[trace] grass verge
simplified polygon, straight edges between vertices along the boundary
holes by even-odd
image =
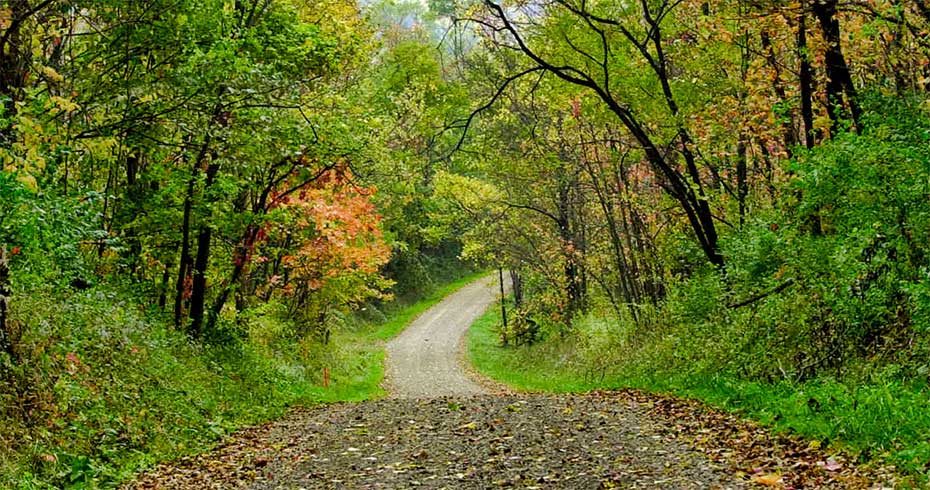
[[[619,356],[609,354],[613,340],[603,338],[604,329],[595,327],[588,321],[568,338],[551,338],[530,346],[502,347],[498,337],[499,312],[491,310],[477,320],[469,330],[467,340],[469,360],[480,373],[520,390],[550,392],[581,392],[599,389],[634,388],[701,400],[713,406],[759,422],[775,431],[801,435],[818,446],[835,448],[866,462],[894,464],[909,480],[903,483],[918,486],[927,485],[930,456],[930,394],[925,383],[906,384],[877,373],[869,383],[830,378],[818,378],[799,383],[779,382],[763,383],[704,373],[678,373],[641,357],[631,357],[625,361]]]
[[[478,372],[521,391],[538,392],[579,392],[593,389],[597,386],[588,383],[571,368],[562,364],[571,358],[564,356],[548,356],[554,352],[549,344],[505,348],[501,346],[498,330],[500,326],[500,310],[493,307],[472,324],[466,336],[468,359]]]

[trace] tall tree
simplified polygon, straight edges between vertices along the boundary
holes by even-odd
[[[536,69],[542,69],[564,81],[593,91],[640,145],[646,159],[663,179],[663,186],[678,203],[687,218],[693,233],[708,261],[719,267],[724,267],[724,258],[719,249],[717,229],[700,169],[694,140],[686,124],[671,82],[671,66],[666,54],[666,41],[663,28],[678,3],[663,1],[655,5],[644,1],[636,7],[617,11],[621,15],[611,15],[611,9],[606,5],[595,11],[590,4],[568,0],[558,0],[540,12],[525,11],[520,22],[514,21],[513,14],[501,5],[488,0],[485,5],[500,30],[509,34],[505,39],[495,38],[505,47],[516,49],[523,53]],[[664,102],[668,116],[676,128],[671,139],[660,144],[654,138],[629,101],[620,99],[616,96],[618,79],[616,61],[624,56],[614,46],[622,42],[650,70],[656,83],[657,95]],[[560,39],[561,52],[542,47],[548,40],[541,36],[550,28],[555,29],[548,39]],[[683,159],[683,170],[678,167],[677,158]],[[526,26],[536,26],[534,31],[526,32]]]

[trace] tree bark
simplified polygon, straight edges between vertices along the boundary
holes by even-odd
[[[563,270],[567,303],[565,310],[566,316],[566,324],[570,327],[576,313],[582,309],[584,293],[582,287],[581,271],[578,262],[578,241],[573,231],[573,213],[571,198],[573,183],[566,180],[578,178],[574,176],[570,177],[566,175],[563,168],[558,191],[558,230],[565,262]],[[565,163],[566,155],[561,155]]]
[[[737,145],[737,160],[736,164],[737,190],[737,196],[739,212],[739,219],[740,227],[744,226],[747,212],[747,200],[749,192],[748,177],[748,161],[747,148],[744,135],[740,133]]]
[[[590,180],[590,184],[594,191],[606,222],[617,275],[617,287],[634,320],[638,322],[636,306],[641,300],[640,292],[638,287],[639,272],[632,257],[628,260],[621,232],[617,221],[615,208],[611,196],[608,196],[607,177],[601,178],[604,171],[599,161],[592,162],[585,157],[584,162]],[[612,194],[617,195],[621,194],[622,189],[611,189]],[[607,290],[613,304],[615,295],[613,291]],[[628,244],[630,236],[627,234]],[[632,253],[632,247],[628,249]]]
[[[175,288],[174,311],[174,324],[176,328],[180,328],[183,316],[183,306],[186,289],[186,284],[192,265],[192,260],[190,250],[190,243],[191,221],[193,195],[195,190],[197,177],[199,173],[199,167],[196,163],[190,177],[183,207],[183,215],[181,229],[181,247]]]
[[[787,106],[789,102],[785,88],[782,84],[781,73],[769,32],[763,31],[760,36],[762,47],[765,52],[766,60],[772,72],[772,89],[781,102]],[[790,111],[791,117],[781,122],[785,149],[788,159],[792,158],[793,150],[797,143],[797,136],[793,119],[793,111]],[[745,71],[744,73],[744,82],[745,80]]]
[[[24,33],[22,31],[23,23],[34,14],[28,0],[10,0],[8,4],[11,20],[10,25],[4,30],[0,31],[0,98],[3,108],[2,112],[10,122],[0,127],[0,146],[9,146],[13,142],[11,133],[13,122],[12,115],[16,113],[16,102],[20,99],[22,90],[25,86],[32,53],[30,43],[22,38]]]
[[[810,149],[814,147],[813,106],[813,72],[809,55],[807,42],[806,13],[802,11],[799,17],[798,24],[797,49],[798,56],[800,60],[800,75],[799,79],[801,103],[801,112],[803,125],[804,143],[806,148]]]
[[[524,301],[524,295],[523,278],[519,271],[511,269],[510,274],[512,285],[512,290],[514,297],[514,306],[517,310],[521,307]]]
[[[240,280],[246,271],[248,264],[249,256],[255,244],[259,230],[258,226],[251,224],[247,228],[243,238],[235,253],[235,263],[228,283],[218,295],[211,308],[209,316],[207,320],[207,330],[213,330],[233,288],[240,284]]]
[[[857,92],[853,82],[849,68],[842,50],[841,39],[841,31],[839,21],[836,17],[838,0],[814,0],[812,10],[819,23],[823,37],[827,45],[825,53],[825,66],[827,77],[827,107],[831,121],[831,129],[834,135],[840,130],[845,111],[841,111],[844,99],[854,126],[854,130],[858,133],[860,129],[861,111],[857,101]]]
[[[504,281],[504,277],[503,268],[499,266],[499,286],[501,297],[500,303],[501,307],[501,311],[503,326],[504,331],[506,331],[508,326],[506,304],[506,297]]]
[[[197,252],[192,273],[192,283],[190,303],[190,320],[189,333],[195,337],[201,337],[204,333],[204,321],[207,281],[206,275],[209,265],[210,251],[212,236],[212,228],[208,215],[201,225],[197,241]],[[213,185],[219,170],[219,163],[215,155],[211,159],[206,171],[205,192]]]

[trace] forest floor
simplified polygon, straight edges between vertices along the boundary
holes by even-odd
[[[562,395],[505,392],[469,373],[462,360],[461,340],[470,323],[495,301],[494,282],[486,278],[457,291],[412,322],[408,329],[388,345],[386,367],[390,399],[298,409],[277,421],[235,433],[213,452],[162,465],[124,488],[245,488],[268,489],[347,488],[487,488],[492,487],[545,488],[884,488],[893,486],[891,472],[860,469],[838,455],[829,454],[802,440],[770,433],[756,425],[692,401],[631,391]]]

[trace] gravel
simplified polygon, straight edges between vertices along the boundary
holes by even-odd
[[[508,395],[461,398],[393,399],[356,404],[344,404],[294,413],[256,433],[246,435],[209,456],[189,459],[137,482],[133,488],[232,488],[277,489],[357,488],[365,489],[404,488],[458,489],[463,488],[639,488],[712,489],[745,488],[742,482],[682,443],[662,434],[645,415],[645,407],[611,396],[576,396]]]
[[[388,344],[386,350],[386,386],[394,398],[425,398],[441,396],[464,396],[488,394],[490,390],[467,374],[462,362],[462,339],[469,326],[487,310],[498,298],[499,284],[495,278],[490,276],[474,282],[452,294],[416,319],[399,335]]]
[[[774,435],[752,423],[692,401],[628,390],[577,395],[514,394],[487,387],[495,386],[467,373],[462,358],[462,338],[469,325],[495,301],[497,284],[490,276],[467,286],[429,310],[387,346],[387,385],[393,396],[385,400],[295,409],[280,420],[238,432],[210,453],[185,458],[157,467],[123,488],[225,489],[412,488],[448,489],[511,488],[584,489],[731,489],[756,487],[779,488],[883,488],[872,483],[887,476],[861,470],[838,456],[815,450],[800,439]]]

